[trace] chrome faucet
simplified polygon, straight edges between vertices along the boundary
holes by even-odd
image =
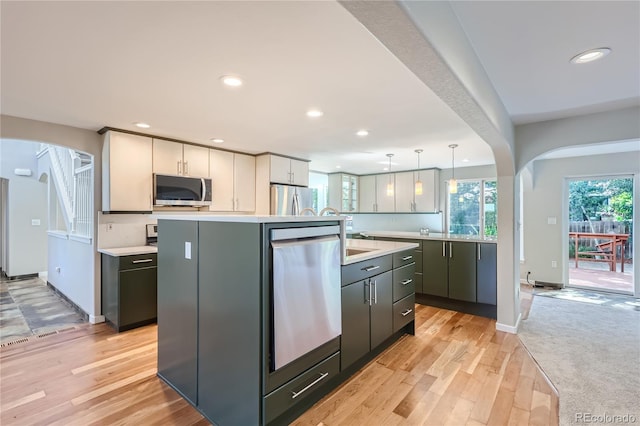
[[[325,207],[320,211],[319,216],[324,216],[324,213],[328,211],[329,212],[333,213],[336,217],[337,216],[339,215],[339,211],[337,209],[330,207]]]
[[[299,213],[298,215],[300,216],[305,215],[303,214],[309,212],[314,216],[318,215],[317,214],[316,211],[312,208],[306,207],[308,208],[303,208]]]

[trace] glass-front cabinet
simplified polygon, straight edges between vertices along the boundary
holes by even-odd
[[[329,174],[329,205],[345,213],[352,213],[358,211],[358,176],[342,173]]]

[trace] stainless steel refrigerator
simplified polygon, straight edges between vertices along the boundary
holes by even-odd
[[[275,184],[271,186],[271,192],[270,199],[271,203],[270,214],[279,216],[308,214],[307,212],[314,214],[318,213],[313,210],[313,190],[310,188]]]

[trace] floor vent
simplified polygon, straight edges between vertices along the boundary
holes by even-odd
[[[0,347],[6,347],[17,344],[24,343],[28,342],[30,340],[27,338],[24,338],[20,339],[1,344]]]
[[[58,334],[60,332],[56,331],[53,331],[49,332],[37,335],[37,338],[41,338],[46,337],[52,335]]]

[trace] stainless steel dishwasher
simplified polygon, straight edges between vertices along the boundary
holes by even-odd
[[[273,319],[272,330],[273,334],[271,365],[272,371],[276,371],[335,338],[341,335],[341,312],[340,267],[341,251],[339,226],[314,226],[316,227],[272,229],[270,240],[272,251],[272,305]]]

